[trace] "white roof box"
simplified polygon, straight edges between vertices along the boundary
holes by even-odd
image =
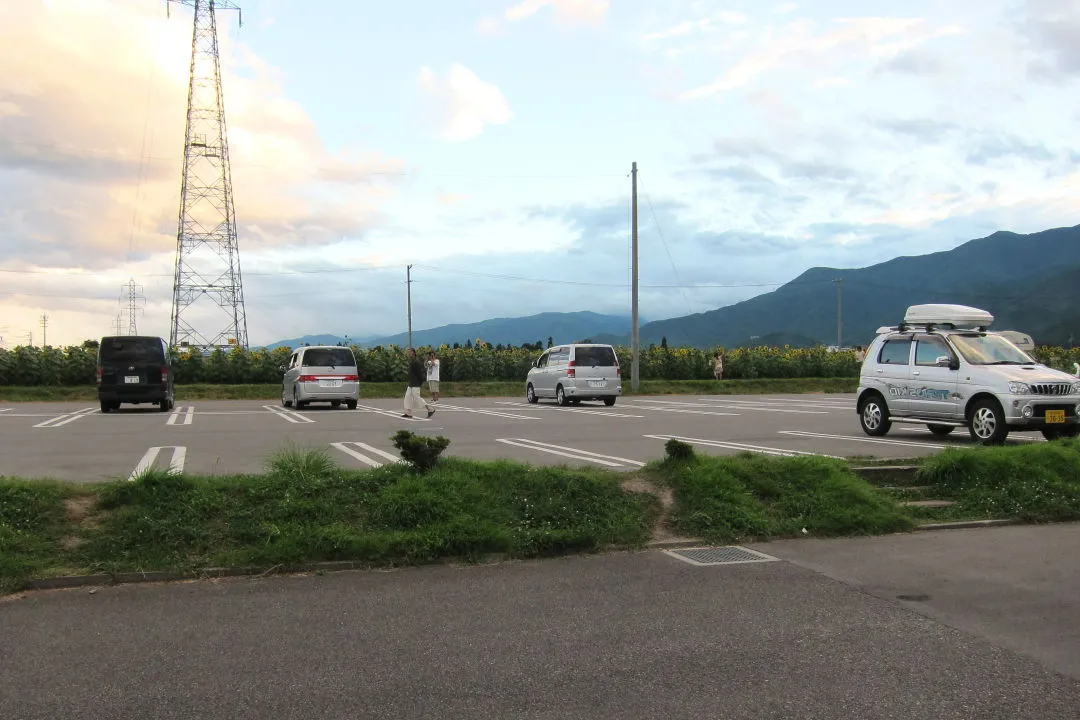
[[[925,304],[910,306],[906,311],[904,320],[905,324],[914,325],[924,325],[928,324],[943,325],[951,325],[958,328],[988,327],[994,320],[993,315],[986,311],[976,308],[961,305],[943,304]]]

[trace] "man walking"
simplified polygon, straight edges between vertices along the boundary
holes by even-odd
[[[405,412],[402,417],[413,418],[413,410],[426,409],[428,419],[434,414],[435,409],[422,398],[420,391],[425,379],[425,371],[423,362],[417,357],[416,350],[410,347],[407,352],[409,364],[408,371],[408,385],[404,399]]]
[[[428,353],[428,358],[426,363],[428,388],[432,395],[433,402],[438,402],[440,398],[439,386],[440,376],[440,362],[434,351]]]

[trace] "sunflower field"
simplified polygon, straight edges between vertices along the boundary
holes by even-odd
[[[831,352],[822,347],[804,348],[764,346],[706,350],[687,347],[650,346],[641,348],[640,377],[649,380],[701,380],[713,378],[712,358],[717,350],[724,351],[724,379],[751,379],[857,377],[859,365],[852,351]],[[0,386],[87,386],[95,383],[96,342],[88,341],[82,345],[62,348],[22,346],[9,350],[0,348]],[[206,355],[188,350],[177,351],[175,371],[177,384],[277,384],[282,378],[280,367],[286,363],[292,351],[287,348],[246,350],[238,348],[228,352],[218,350]],[[494,346],[479,340],[466,346],[434,348],[441,361],[441,381],[523,381],[534,360],[543,352],[538,346],[509,347]],[[405,348],[390,346],[367,349],[353,346],[362,382],[403,382],[407,379]],[[1039,361],[1069,372],[1080,359],[1080,348],[1038,347],[1034,354]],[[631,353],[629,347],[616,347],[624,378],[629,378]]]

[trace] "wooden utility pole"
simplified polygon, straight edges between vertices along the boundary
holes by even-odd
[[[638,260],[638,218],[637,195],[637,164],[633,161],[631,170],[632,184],[632,215],[631,219],[632,247],[632,316],[631,339],[631,389],[636,392],[640,383],[639,368],[639,321],[638,298],[639,283]]]

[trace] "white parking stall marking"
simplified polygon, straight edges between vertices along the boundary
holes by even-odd
[[[171,426],[176,424],[191,425],[194,413],[194,406],[188,406],[184,408],[177,406],[168,419],[166,424]],[[180,414],[183,409],[183,415]]]
[[[737,451],[755,452],[760,454],[789,457],[800,456],[810,456],[825,457],[835,459],[843,459],[842,457],[820,453],[756,445],[747,443],[693,438],[665,435],[644,435],[648,438],[666,440],[674,439],[687,443]]]
[[[404,463],[403,459],[397,456],[361,442],[339,442],[331,443],[331,446],[369,466],[375,468],[381,467],[387,462],[394,463]],[[383,458],[386,462],[382,462],[360,452],[359,450],[363,450],[367,453]]]
[[[563,446],[539,442],[521,438],[507,439],[499,438],[497,442],[505,444],[543,452],[554,455],[593,463],[610,467],[634,466],[643,467],[645,463],[630,459],[596,453]]]
[[[812,410],[776,407],[764,407],[747,404],[735,404],[724,401],[718,401],[706,403],[692,403],[681,401],[672,401],[641,399],[635,402],[671,406],[699,408],[721,408],[767,412],[780,412],[788,414],[830,414],[826,410]]]
[[[738,416],[742,413],[735,413],[693,409],[685,408],[668,407],[656,405],[646,405],[634,404],[628,406],[634,408],[666,412],[715,416]]]
[[[305,423],[314,423],[314,420],[297,412],[276,407],[272,405],[262,405],[263,408],[280,417],[294,424]]]
[[[362,405],[358,405],[356,412],[369,412],[399,419],[412,421],[427,422],[428,418],[415,417],[403,418],[403,412],[398,412],[371,406]]]
[[[1014,433],[1009,435],[1007,439],[1010,441],[1039,442],[1046,442],[1045,438],[1041,436],[1028,436],[1016,434]],[[930,434],[931,431],[927,428],[922,428],[915,426],[904,429],[922,434]]]
[[[477,408],[472,408],[463,406],[447,405],[439,402],[432,405],[437,409],[444,409],[452,411],[470,412],[512,419],[539,420],[540,418],[533,416]]]
[[[525,402],[496,401],[496,404],[520,407],[537,408],[535,409],[598,415],[612,417],[635,418],[645,418],[641,415],[623,413],[615,411],[607,411],[598,409],[582,408],[571,408],[548,405],[532,404]]]
[[[98,409],[91,407],[68,413],[63,414],[37,424],[32,427],[38,428],[53,428],[62,426],[80,419],[88,415],[98,411]]]
[[[186,456],[186,447],[180,446],[156,446],[148,449],[128,478],[128,481],[134,481],[152,468],[159,454],[164,450],[173,450],[167,474],[182,474]]]
[[[905,446],[938,449],[945,449],[947,445],[932,444],[916,440],[904,441],[904,440],[830,434],[805,431],[778,431],[779,434],[798,437],[860,442],[878,444]]]
[[[12,410],[14,408],[0,408],[0,412],[7,412]]]
[[[827,411],[841,410],[854,412],[855,407],[854,402],[848,403],[825,401],[804,401],[798,400],[778,402],[716,397],[701,397],[699,400],[711,403],[718,403],[763,409],[767,408],[788,409],[804,409],[815,408]]]

